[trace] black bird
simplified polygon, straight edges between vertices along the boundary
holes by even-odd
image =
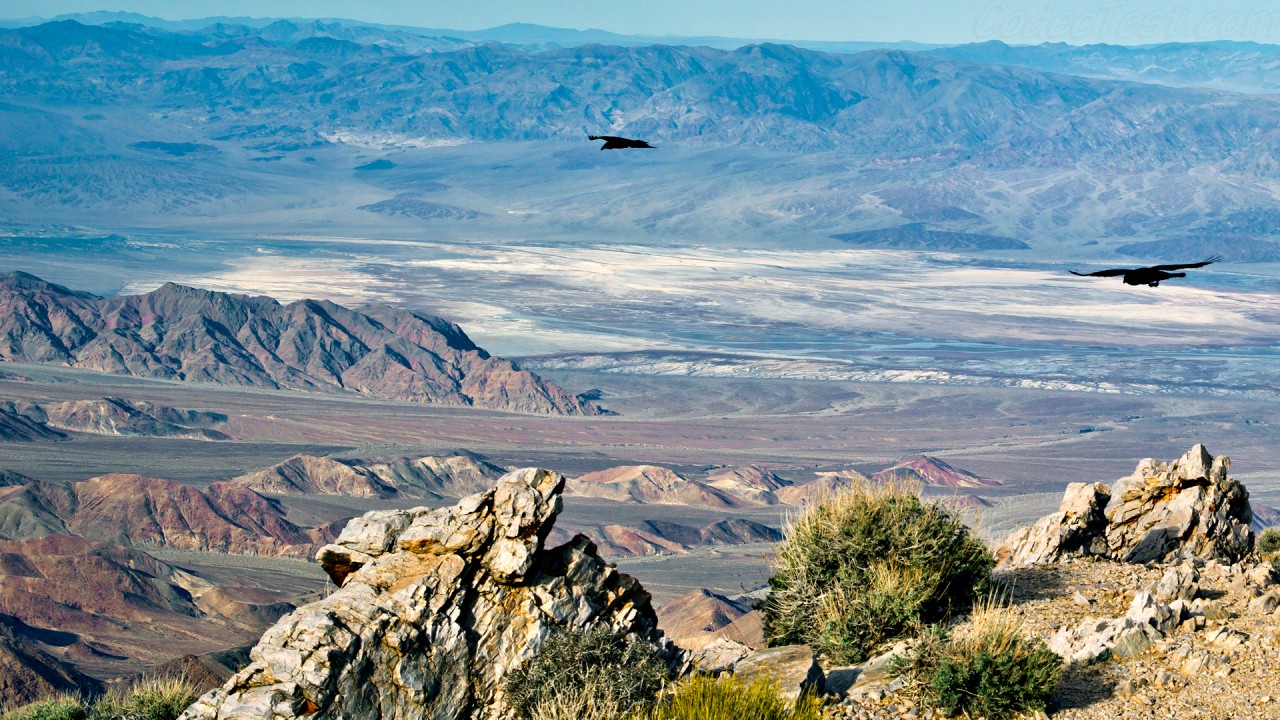
[[[614,136],[598,136],[588,135],[589,140],[604,140],[605,144],[599,149],[604,150],[639,148],[655,149],[653,146],[642,140],[636,140]]]
[[[1177,277],[1185,277],[1186,273],[1168,271],[1202,267],[1220,261],[1221,257],[1216,255],[1198,263],[1161,265],[1140,268],[1126,269],[1109,269],[1086,274],[1070,271],[1072,274],[1080,276],[1105,277],[1123,276],[1123,282],[1130,286],[1147,285],[1151,287],[1157,287],[1161,281]]]

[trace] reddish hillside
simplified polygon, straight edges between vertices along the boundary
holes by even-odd
[[[779,489],[776,494],[781,502],[791,505],[801,505],[813,499],[818,498],[854,484],[870,482],[869,478],[856,470],[847,469],[834,472],[818,472],[815,479],[802,485],[795,485]]]
[[[596,415],[602,410],[507,360],[489,357],[457,326],[437,317],[385,306],[367,306],[355,311],[327,301],[305,300],[283,305],[270,298],[207,291],[168,283],[146,295],[105,298],[71,291],[21,272],[0,275],[0,360],[61,364],[126,375],[259,387],[354,392],[383,398],[533,413]]]
[[[0,538],[17,539],[31,538],[53,533],[66,533],[125,545],[260,555],[309,556],[317,542],[323,541],[315,531],[301,528],[288,521],[280,504],[238,485],[217,482],[202,491],[170,481],[137,475],[109,474],[78,483],[62,484],[34,481],[22,486],[0,488]]]
[[[968,471],[956,468],[939,459],[924,455],[908,455],[900,458],[894,466],[875,473],[871,478],[877,482],[889,482],[893,481],[917,483],[933,487],[974,488],[1001,485],[999,481],[982,478]]]
[[[741,499],[759,504],[772,505],[781,503],[776,492],[792,484],[764,467],[752,465],[738,467],[725,467],[710,472],[706,478],[706,484],[719,489]]]
[[[739,507],[749,504],[721,490],[687,479],[674,471],[664,467],[648,465],[616,467],[589,473],[569,481],[567,490],[572,494],[610,499],[618,501],[648,504],[670,504],[723,509]]]
[[[198,654],[251,642],[265,625],[252,617],[209,617],[193,599],[193,593],[209,589],[206,582],[135,549],[61,534],[18,541],[0,541],[0,617],[11,616],[31,630],[27,638],[39,641],[35,647],[60,662],[98,679],[132,673],[185,654]],[[29,671],[38,672],[38,663],[49,664],[45,658],[28,654],[20,663]],[[11,701],[0,693],[0,704]],[[0,651],[0,669],[5,664]]]

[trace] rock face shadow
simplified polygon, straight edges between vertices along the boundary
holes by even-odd
[[[994,593],[997,597],[1005,599],[1012,605],[1044,599],[1050,599],[1062,596],[1065,592],[1062,572],[1058,568],[1043,566],[1009,568],[997,571],[993,576]]]
[[[1066,710],[1086,708],[1111,697],[1114,693],[1114,682],[1106,678],[1101,668],[1097,666],[1072,663],[1065,666],[1058,690],[1051,698],[1048,709],[1051,714]]]

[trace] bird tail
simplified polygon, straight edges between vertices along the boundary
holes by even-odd
[[[588,139],[593,141],[596,140],[601,139],[600,136],[596,136],[588,134]]]

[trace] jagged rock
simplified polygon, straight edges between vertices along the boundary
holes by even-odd
[[[1063,628],[1048,641],[1048,648],[1067,662],[1085,664],[1107,660],[1114,654],[1116,647],[1123,642],[1128,651],[1141,647],[1141,640],[1131,636],[1136,632],[1151,642],[1159,638],[1158,632],[1148,624],[1139,622],[1129,617],[1108,619],[1088,619],[1075,628]]]
[[[341,588],[322,601],[303,606],[269,629],[251,653],[252,663],[221,688],[203,696],[181,716],[186,720],[280,720],[298,717],[462,720],[501,717],[504,712],[502,680],[510,669],[531,656],[546,638],[561,629],[602,624],[658,644],[673,662],[681,661],[680,653],[661,636],[648,594],[635,580],[599,559],[590,540],[580,535],[556,549],[542,547],[562,506],[563,477],[545,470],[525,469],[504,475],[493,489],[464,499],[452,508],[369,513],[351,522],[334,543],[322,549],[317,559]]]
[[[1198,444],[1171,465],[1144,458],[1132,475],[1115,483],[1106,511],[1107,522],[1106,537],[1109,555],[1126,562],[1144,562],[1181,557],[1211,558],[1237,562],[1253,550],[1252,513],[1244,486],[1228,476],[1230,461],[1226,456],[1212,457],[1203,445]]]
[[[716,675],[733,670],[735,666],[752,652],[751,648],[739,642],[726,638],[718,638],[692,655],[692,664],[697,672]]]
[[[821,694],[824,689],[825,676],[811,648],[805,645],[789,645],[758,650],[745,657],[734,665],[733,673],[745,683],[749,683],[759,678],[768,678],[778,684],[780,695],[793,701],[806,692]]]
[[[1186,602],[1191,602],[1197,596],[1199,589],[1199,574],[1192,565],[1186,564],[1169,568],[1155,586],[1152,592],[1155,601],[1163,603],[1171,603],[1180,599]]]
[[[1046,516],[1037,521],[1034,526],[1020,528],[1010,535],[997,554],[1000,567],[1020,567],[1059,560],[1065,557],[1090,554],[1097,555],[1105,554],[1106,550],[1102,538],[1106,525],[1104,510],[1110,498],[1110,492],[1106,485],[1099,483],[1070,483],[1066,490],[1058,512]]]
[[[1017,529],[997,552],[1000,567],[1018,567],[1057,561],[1076,555],[1098,555],[1125,562],[1171,561],[1179,558],[1239,562],[1253,550],[1252,513],[1246,488],[1227,474],[1231,460],[1224,456],[1214,458],[1199,443],[1173,464],[1143,459],[1133,474],[1116,482],[1111,488],[1101,484],[1072,483],[1068,487],[1058,512],[1041,518],[1033,527]]]

